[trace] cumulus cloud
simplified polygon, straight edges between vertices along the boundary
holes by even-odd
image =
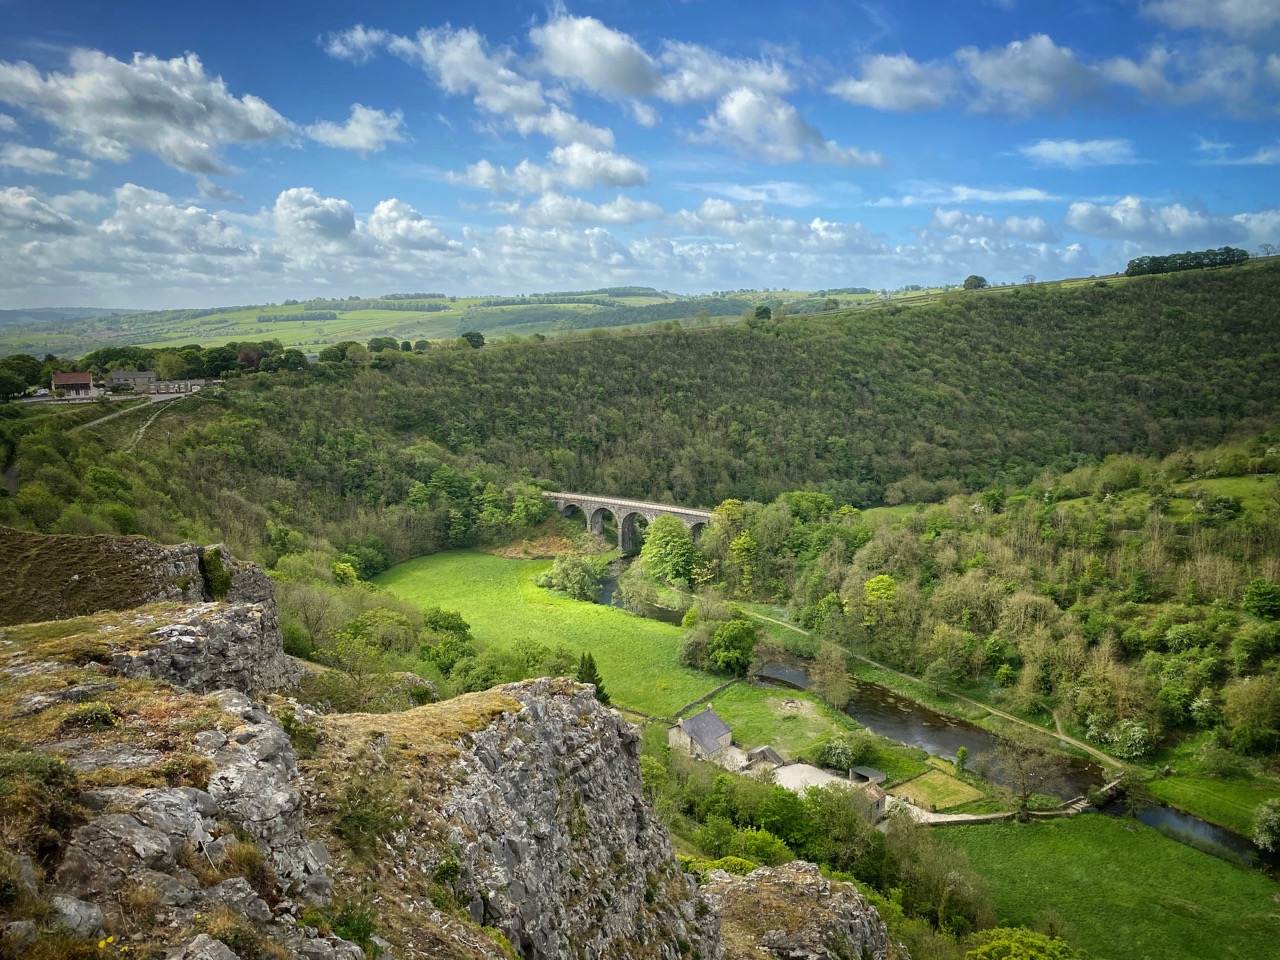
[[[954,69],[947,65],[936,63],[921,64],[904,54],[894,55],[876,55],[864,57],[861,62],[861,79],[845,78],[830,86],[828,91],[851,103],[881,110],[910,111],[937,109],[943,106],[956,90],[956,75]]]
[[[594,91],[625,97],[641,98],[651,95],[659,85],[660,75],[656,64],[633,38],[610,28],[593,17],[560,16],[530,31],[530,38],[540,50],[543,67],[556,76],[572,81]]]
[[[179,254],[185,257],[246,257],[252,252],[252,248],[240,230],[200,206],[176,204],[163,193],[129,183],[116,190],[114,195],[115,209],[98,227],[98,232],[115,247],[143,254]]]
[[[1153,205],[1137,197],[1127,195],[1109,206],[1087,202],[1075,202],[1070,205],[1063,221],[1068,228],[1084,233],[1104,237],[1146,239],[1178,239],[1207,236],[1215,229],[1220,231],[1225,224],[1223,218],[1215,218],[1180,204],[1164,205]]]
[[[1128,164],[1137,162],[1131,141],[1124,139],[1094,140],[1084,141],[1042,139],[1019,147],[1019,153],[1038,163],[1071,168],[1107,165]]]
[[[324,121],[307,127],[306,132],[311,139],[331,147],[356,151],[363,155],[383,150],[390,141],[404,141],[402,130],[403,112],[397,109],[390,114],[355,102],[345,125]]]
[[[94,165],[86,161],[63,157],[55,152],[46,149],[10,143],[0,149],[0,166],[21,170],[27,173],[70,176],[79,179],[89,178]]]
[[[285,189],[277,197],[272,212],[272,222],[277,233],[290,238],[331,242],[345,241],[354,234],[356,224],[353,206],[344,199],[321,197],[314,189],[307,187]]]
[[[77,232],[77,225],[69,216],[58,211],[37,197],[17,187],[11,187],[0,190],[0,230],[22,234],[73,234]]]
[[[359,24],[347,30],[328,34],[320,40],[322,47],[330,56],[357,64],[366,63],[384,47],[390,38],[390,33],[381,29],[369,29]]]
[[[12,117],[6,114],[0,113],[0,132],[16,132],[19,128],[17,121]]]
[[[448,174],[452,182],[488,189],[495,193],[546,193],[561,187],[587,189],[594,186],[619,187],[644,185],[648,180],[648,171],[643,165],[630,158],[581,143],[573,143],[553,149],[548,155],[550,166],[536,164],[526,159],[509,171],[486,160],[468,166],[464,172]]]
[[[730,91],[744,89],[761,94],[784,94],[793,89],[793,81],[784,67],[774,61],[730,58],[693,43],[667,41],[659,60],[665,72],[657,95],[664,100],[675,103],[712,99]]]
[[[1270,29],[1280,23],[1280,0],[1153,0],[1143,4],[1142,13],[1176,29],[1199,29],[1225,32],[1234,36],[1245,37]]]
[[[778,97],[739,87],[721,99],[714,113],[702,121],[704,131],[698,138],[703,141],[726,143],[739,151],[772,163],[788,163],[802,160],[851,166],[882,166],[884,161],[880,154],[841,146],[825,137],[801,117],[795,107]]]
[[[0,101],[10,103],[52,125],[62,138],[90,157],[120,162],[128,159],[134,151],[149,151],[173,167],[200,175],[228,172],[219,152],[227,145],[280,139],[292,133],[292,124],[262,100],[252,95],[234,96],[220,77],[210,77],[196,54],[167,60],[136,53],[129,64],[93,50],[77,50],[71,54],[69,72],[44,75],[28,62],[0,62]]]
[[[974,110],[1022,114],[1035,108],[1049,108],[1065,97],[1079,97],[1094,91],[1098,85],[1097,75],[1080,63],[1069,48],[1057,46],[1048,35],[1036,34],[1024,41],[1013,41],[1004,47],[981,52],[972,46],[959,49],[955,55],[971,82],[976,85],[977,94],[970,104]]]
[[[450,239],[427,218],[407,203],[395,198],[379,202],[367,220],[368,233],[377,241],[390,247],[418,250],[461,251],[461,244]]]
[[[636,201],[621,195],[607,203],[597,205],[582,199],[549,192],[524,208],[523,214],[527,223],[542,225],[570,225],[586,223],[623,225],[641,221],[659,219],[663,214],[661,207],[651,202]]]
[[[999,219],[984,215],[974,215],[955,209],[936,208],[929,224],[929,229],[941,233],[965,237],[1012,237],[1035,242],[1051,242],[1059,239],[1060,233],[1040,217],[1023,218],[1014,216]]]
[[[447,27],[419,31],[414,38],[391,36],[386,42],[390,51],[425,70],[443,90],[452,94],[471,96],[476,106],[484,112],[509,119],[521,134],[539,133],[560,142],[578,141],[607,149],[614,144],[612,131],[586,123],[548,99],[541,84],[516,72],[510,65],[514,56],[508,49],[490,51],[483,38],[472,28],[457,30]]]

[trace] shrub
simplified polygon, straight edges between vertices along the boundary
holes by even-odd
[[[404,827],[407,818],[392,790],[381,779],[361,777],[347,783],[339,797],[333,824],[334,832],[348,843],[354,852],[363,856],[372,856],[378,841],[386,839]]]
[[[91,731],[98,731],[112,728],[118,724],[118,720],[112,710],[107,704],[99,702],[91,702],[74,709],[62,718],[59,725],[62,730]]]
[[[232,579],[231,575],[224,565],[221,548],[216,547],[204,552],[200,558],[200,567],[203,581],[208,595],[215,599],[222,599],[230,591]]]

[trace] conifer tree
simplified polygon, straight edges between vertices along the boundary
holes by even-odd
[[[599,672],[592,653],[586,652],[581,655],[578,666],[576,679],[580,682],[594,685],[596,698],[601,704],[610,705],[610,698],[605,688],[603,680]]]

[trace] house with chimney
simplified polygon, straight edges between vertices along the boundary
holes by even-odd
[[[732,741],[731,730],[725,722],[710,706],[699,713],[687,718],[678,719],[676,724],[670,727],[668,733],[668,743],[672,748],[681,750],[697,758],[713,760],[730,748]]]

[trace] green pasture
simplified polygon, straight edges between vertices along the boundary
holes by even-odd
[[[734,742],[750,747],[770,745],[787,759],[794,759],[798,754],[839,733],[857,728],[857,724],[812,695],[805,692],[755,686],[746,682],[741,682],[718,694],[710,704],[732,729]]]
[[[479,645],[504,649],[526,639],[552,647],[563,643],[575,653],[592,652],[610,695],[621,705],[668,718],[684,705],[710,692],[726,678],[683,667],[675,660],[682,631],[679,627],[638,617],[616,608],[576,601],[533,584],[532,578],[550,567],[550,561],[505,559],[474,551],[456,551],[419,558],[394,566],[375,581],[398,597],[419,604],[458,611],[467,620]]]
[[[1250,778],[1236,779],[1218,779],[1205,776],[1176,774],[1151,780],[1147,786],[1158,799],[1173,806],[1247,836],[1252,833],[1255,807],[1266,800],[1280,797],[1280,782]]]
[[[989,885],[1002,924],[1032,926],[1053,916],[1065,926],[1066,937],[1098,960],[1203,960],[1207,958],[1254,960],[1275,955],[1280,929],[1280,883],[1183,845],[1139,823],[1095,814],[1026,824],[1007,822],[941,828],[935,835],[967,852],[973,866]]]

